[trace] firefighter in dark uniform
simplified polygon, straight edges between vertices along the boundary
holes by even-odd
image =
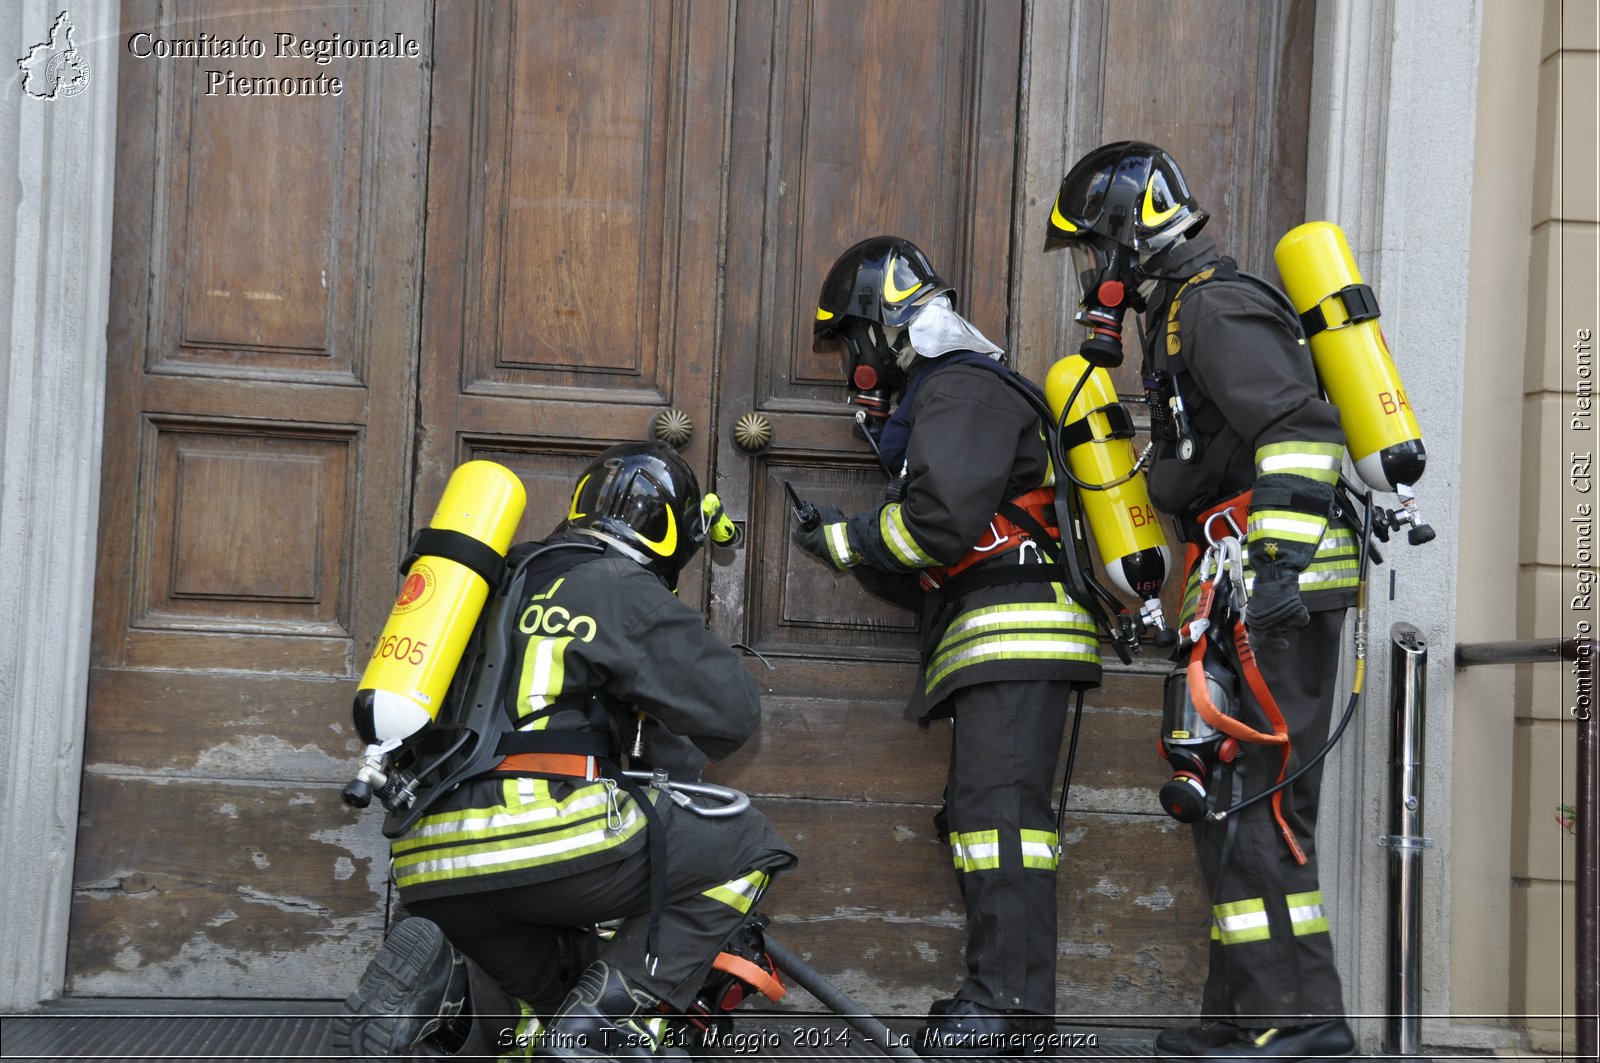
[[[1152,499],[1190,546],[1183,624],[1193,619],[1199,595],[1195,561],[1207,540],[1238,532],[1243,541],[1248,604],[1244,608],[1245,640],[1232,631],[1208,632],[1237,684],[1232,693],[1237,714],[1264,735],[1277,714],[1290,739],[1287,763],[1280,746],[1245,743],[1231,773],[1238,800],[1263,791],[1320,750],[1330,729],[1343,621],[1359,584],[1357,535],[1334,516],[1334,494],[1345,447],[1338,409],[1322,399],[1312,359],[1292,313],[1261,283],[1244,278],[1201,229],[1206,217],[1169,154],[1151,144],[1121,141],[1092,151],[1070,170],[1062,184],[1049,225],[1051,246],[1071,246],[1080,270],[1084,314],[1114,335],[1127,308],[1143,311],[1144,363],[1156,448],[1148,480]],[[1219,823],[1200,820],[1193,828],[1199,861],[1213,900],[1209,971],[1200,1025],[1164,1031],[1155,1041],[1158,1055],[1198,1059],[1338,1057],[1353,1051],[1318,878],[1314,838],[1320,785],[1320,766],[1280,794]],[[1261,679],[1277,713],[1251,679]]]
[[[666,770],[675,781],[696,779],[707,758],[729,755],[754,733],[761,714],[757,687],[736,652],[707,629],[702,615],[674,595],[678,574],[705,540],[697,478],[675,451],[658,444],[626,444],[606,450],[583,472],[548,566],[526,582],[526,604],[514,611],[513,672],[506,685],[517,740],[540,751],[508,754],[494,772],[460,785],[392,845],[392,873],[410,918],[396,926],[349,1001],[341,1027],[357,1058],[519,1053],[541,1058],[608,1059],[688,1058],[664,1033],[662,1004],[679,1013],[690,1004],[725,940],[740,926],[773,877],[795,863],[791,850],[754,808],[726,818],[699,817],[650,788],[630,792],[599,769],[629,751],[633,765]],[[609,942],[571,930],[622,919]],[[492,1024],[451,1022],[464,1007],[469,1014],[510,1016]],[[541,544],[512,548],[508,562]]]
[[[815,322],[816,349],[840,348],[847,377],[892,484],[885,504],[851,517],[825,506],[815,527],[802,521],[795,543],[840,570],[851,569],[869,590],[922,611],[922,673],[906,713],[911,719],[953,718],[953,741],[946,791],[947,835],[967,916],[966,977],[953,999],[937,1002],[917,1049],[926,1056],[1003,1057],[1052,1029],[1055,1010],[1057,840],[1051,804],[1052,783],[1072,689],[1100,682],[1098,639],[1093,620],[1058,581],[1051,467],[1040,422],[993,345],[953,309],[953,292],[914,244],[891,236],[862,241],[841,255],[824,281]]]

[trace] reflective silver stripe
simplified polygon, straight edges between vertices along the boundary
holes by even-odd
[[[460,833],[478,833],[506,830],[510,828],[566,818],[574,814],[603,809],[608,801],[605,791],[597,786],[593,794],[574,795],[574,799],[563,805],[548,804],[536,805],[514,812],[508,811],[485,815],[471,815],[475,810],[468,810],[457,818],[449,819],[432,817],[405,834],[408,840],[426,841],[444,835]],[[535,780],[523,777],[517,780],[520,789],[525,789],[524,798],[532,798],[531,787]]]
[[[592,830],[545,842],[487,851],[478,851],[433,859],[403,863],[403,874],[397,866],[397,876],[408,880],[441,872],[483,869],[511,863],[543,861],[550,857],[576,850],[604,847],[640,820],[640,814],[635,806],[630,805],[618,831],[608,830],[603,823]]]
[[[897,560],[908,567],[926,567],[935,563],[935,559],[920,546],[905,526],[901,513],[901,506],[897,503],[891,503],[883,508],[880,518],[880,531]]]
[[[983,658],[1004,654],[1021,656],[1032,653],[1054,655],[1080,654],[1098,659],[1098,644],[1064,639],[1045,640],[1039,639],[985,642],[941,656],[941,660],[946,670]]]
[[[970,632],[1001,625],[1070,625],[1092,631],[1092,622],[1087,612],[1070,608],[1032,607],[1001,611],[973,613],[951,625],[946,631],[943,642]]]
[[[1270,535],[1276,533],[1304,542],[1319,542],[1326,526],[1326,520],[1309,519],[1299,519],[1283,516],[1253,516],[1249,521],[1248,534],[1252,539],[1262,534]]]
[[[836,566],[841,568],[850,566],[855,559],[849,544],[848,525],[843,522],[827,525],[824,531],[828,550]]]

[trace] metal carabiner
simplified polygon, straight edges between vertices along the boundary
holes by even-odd
[[[1222,538],[1242,539],[1245,534],[1234,519],[1231,508],[1226,508],[1212,514],[1207,520],[1203,528],[1203,533],[1209,545],[1216,546],[1219,541],[1212,533],[1212,525],[1220,518],[1224,519],[1233,534]]]
[[[620,810],[617,794],[618,790],[617,782],[613,779],[604,777],[596,781],[601,783],[606,792],[606,830],[611,833],[616,833],[622,830],[624,823]]]
[[[711,818],[734,816],[744,811],[750,806],[749,797],[739,790],[707,783],[672,782],[665,771],[625,771],[624,775],[631,779],[644,782],[667,795],[670,800],[696,815]],[[711,798],[723,803],[714,805],[705,805],[695,802],[690,795]]]

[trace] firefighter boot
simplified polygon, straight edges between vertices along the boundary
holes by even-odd
[[[1316,1059],[1320,1060],[1349,1058],[1356,1049],[1353,1034],[1344,1019],[1335,1019],[1315,1024],[1259,1030],[1234,1027],[1228,1039],[1215,1044],[1192,1044],[1193,1049],[1181,1056],[1174,1055],[1166,1058],[1194,1060],[1198,1063],[1248,1063],[1271,1060],[1283,1063],[1293,1060]]]
[[[918,1055],[946,1059],[992,1059],[1035,1055],[1040,1052],[1053,1029],[1053,1023],[1048,1017],[1022,1012],[1005,1012],[987,1008],[958,997],[940,1010],[938,1001],[933,1009],[938,1013],[921,1032],[917,1046]]]
[[[356,990],[344,1001],[345,1012],[334,1021],[335,1044],[345,1049],[351,1058],[362,1061],[395,1058],[441,1058],[452,1054],[466,1036],[468,1021],[461,1018],[468,991],[468,974],[465,960],[456,953],[436,924],[413,916],[396,925],[369,964]]]
[[[533,1048],[532,1058],[585,1061],[660,1060],[690,1058],[687,1052],[672,1045],[667,1018],[660,1010],[662,1002],[605,961],[597,961],[585,970]]]

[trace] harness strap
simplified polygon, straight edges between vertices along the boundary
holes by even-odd
[[[471,536],[455,530],[426,527],[417,531],[400,566],[400,573],[406,573],[417,559],[425,555],[441,557],[463,565],[481,577],[492,590],[497,589],[504,573],[506,559],[490,546]]]
[[[713,968],[728,973],[755,989],[772,1002],[776,1002],[786,995],[787,989],[778,979],[754,962],[726,952],[720,952],[713,961]]]
[[[987,544],[979,542],[959,560],[950,566],[924,570],[924,588],[930,590],[947,584],[956,577],[984,561],[1002,556],[1022,547],[1025,542],[1033,542],[1049,555],[1060,536],[1059,524],[1055,509],[1055,493],[1052,487],[1040,487],[1001,503],[990,523],[991,539]]]

